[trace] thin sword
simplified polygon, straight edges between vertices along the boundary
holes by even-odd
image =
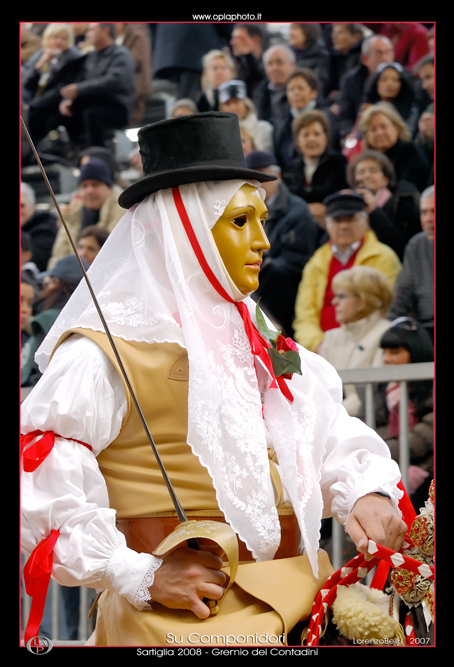
[[[23,119],[21,115],[22,125],[48,189],[58,213],[61,222],[67,234],[73,250],[77,258],[88,288],[115,356],[122,375],[139,416],[149,442],[153,451],[167,487],[177,514],[180,523],[187,522],[187,517],[176,495],[161,459],[141,409],[134,391],[123,364],[114,340],[111,334],[100,307],[88,276],[77,250],[61,211],[46,173],[44,169],[39,156]],[[197,546],[191,543],[192,548],[197,548]]]

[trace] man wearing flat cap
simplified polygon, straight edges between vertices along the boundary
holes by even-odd
[[[333,277],[339,272],[357,265],[367,265],[381,271],[393,285],[401,268],[400,260],[390,247],[378,241],[374,233],[370,228],[365,202],[361,195],[350,191],[342,191],[327,197],[324,201],[326,208],[326,228],[330,239],[316,251],[305,267],[299,287],[295,305],[294,336],[296,341],[311,351],[316,351],[323,340],[324,332],[340,325],[336,322],[332,300],[334,296],[331,286]]]
[[[400,516],[400,474],[383,441],[369,428],[343,411],[340,378],[327,362],[271,331],[273,325],[259,314],[250,295],[257,289],[263,254],[270,246],[265,229],[268,214],[262,185],[275,177],[246,166],[236,114],[200,113],[142,127],[138,135],[145,176],[120,194],[120,204],[127,210],[89,268],[90,281],[173,490],[188,518],[181,522],[160,465],[144,432],[140,416],[85,284],[81,283],[35,356],[44,376],[22,405],[22,529],[22,550],[30,557],[23,574],[28,585],[44,572],[36,563],[53,561],[52,576],[66,586],[84,585],[101,591],[93,643],[100,646],[198,646],[208,634],[210,644],[229,644],[288,643],[287,632],[310,614],[313,598],[332,571],[325,553],[318,550],[321,516],[336,515],[363,554],[370,539],[396,550],[402,545],[406,527]],[[230,578],[225,575],[222,558],[199,542],[194,549],[190,538],[203,536],[221,547],[229,560]],[[45,585],[39,584],[25,639],[39,626],[39,605]],[[351,443],[361,442],[360,453]]]
[[[81,169],[78,181],[78,188],[75,196],[65,212],[65,219],[73,239],[77,239],[79,233],[85,227],[94,225],[111,232],[125,212],[118,203],[118,198],[122,191],[115,183],[110,169],[105,161],[97,157],[92,157]],[[65,229],[61,225],[54,243],[51,257],[48,264],[48,269],[53,268],[59,259],[71,253],[72,249]]]

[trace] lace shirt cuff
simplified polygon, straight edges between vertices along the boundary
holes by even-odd
[[[116,592],[117,594],[122,595],[134,606],[140,610],[150,609],[151,597],[147,588],[152,585],[156,571],[162,563],[162,559],[158,559],[151,555],[146,553],[138,553],[126,547],[121,547],[115,551],[111,558],[106,571],[106,579],[104,582],[104,587]]]
[[[396,486],[400,479],[400,473],[396,463],[388,460],[384,466],[379,456],[369,455],[367,463],[356,461],[352,461],[352,470],[344,476],[344,480],[333,485],[331,491],[334,497],[331,506],[331,510],[341,524],[345,524],[357,500],[366,495],[378,491],[389,495],[395,509],[400,513],[398,502],[404,493]]]
[[[155,573],[162,564],[163,560],[158,558],[153,557],[153,561],[143,580],[142,584],[136,594],[134,601],[134,606],[140,611],[152,610],[151,602],[152,600],[149,590],[154,581]]]

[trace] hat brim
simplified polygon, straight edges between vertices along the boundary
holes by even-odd
[[[354,208],[356,209],[346,207],[344,208],[340,207],[340,208],[330,212],[328,208],[325,214],[325,217],[335,218],[345,216],[353,216],[360,212],[364,211],[366,207],[358,208]]]
[[[262,183],[276,180],[276,176],[246,168],[217,165],[209,166],[196,166],[157,173],[144,177],[124,190],[120,195],[118,201],[120,206],[126,209],[141,201],[147,196],[159,190],[195,182],[208,181],[241,179],[258,181]]]

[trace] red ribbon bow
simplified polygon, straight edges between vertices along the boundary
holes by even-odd
[[[43,432],[39,430],[36,430],[27,434],[21,436],[20,443],[20,449],[23,462],[23,467],[25,472],[33,472],[46,458],[54,447],[56,437],[62,437],[52,431]],[[92,447],[86,443],[72,438],[64,438],[81,444],[92,451]],[[44,436],[28,447],[30,442],[40,435]]]
[[[53,447],[55,442],[55,434],[51,431],[44,432],[37,430],[22,436],[21,435],[20,446],[23,463],[23,467],[26,472],[33,472],[45,459],[49,454]],[[27,446],[28,444],[39,435],[44,436],[28,447]]]
[[[38,635],[39,629],[43,615],[53,562],[53,548],[60,534],[57,530],[52,530],[49,536],[41,541],[33,551],[24,568],[24,581],[27,594],[32,598],[32,602],[29,619],[24,634],[24,640],[25,646],[29,640]],[[21,436],[20,442],[20,450],[25,472],[33,472],[46,458],[54,447],[56,437],[61,437],[51,431],[44,432],[37,430]],[[80,441],[74,440],[91,450],[91,446]],[[40,435],[43,436],[30,446],[30,443]]]
[[[42,619],[53,562],[53,549],[60,533],[56,530],[52,530],[49,536],[41,541],[33,551],[26,564],[23,571],[25,587],[27,594],[32,598],[32,602],[29,619],[24,634],[24,641],[25,645],[32,638],[38,635],[40,624]]]

